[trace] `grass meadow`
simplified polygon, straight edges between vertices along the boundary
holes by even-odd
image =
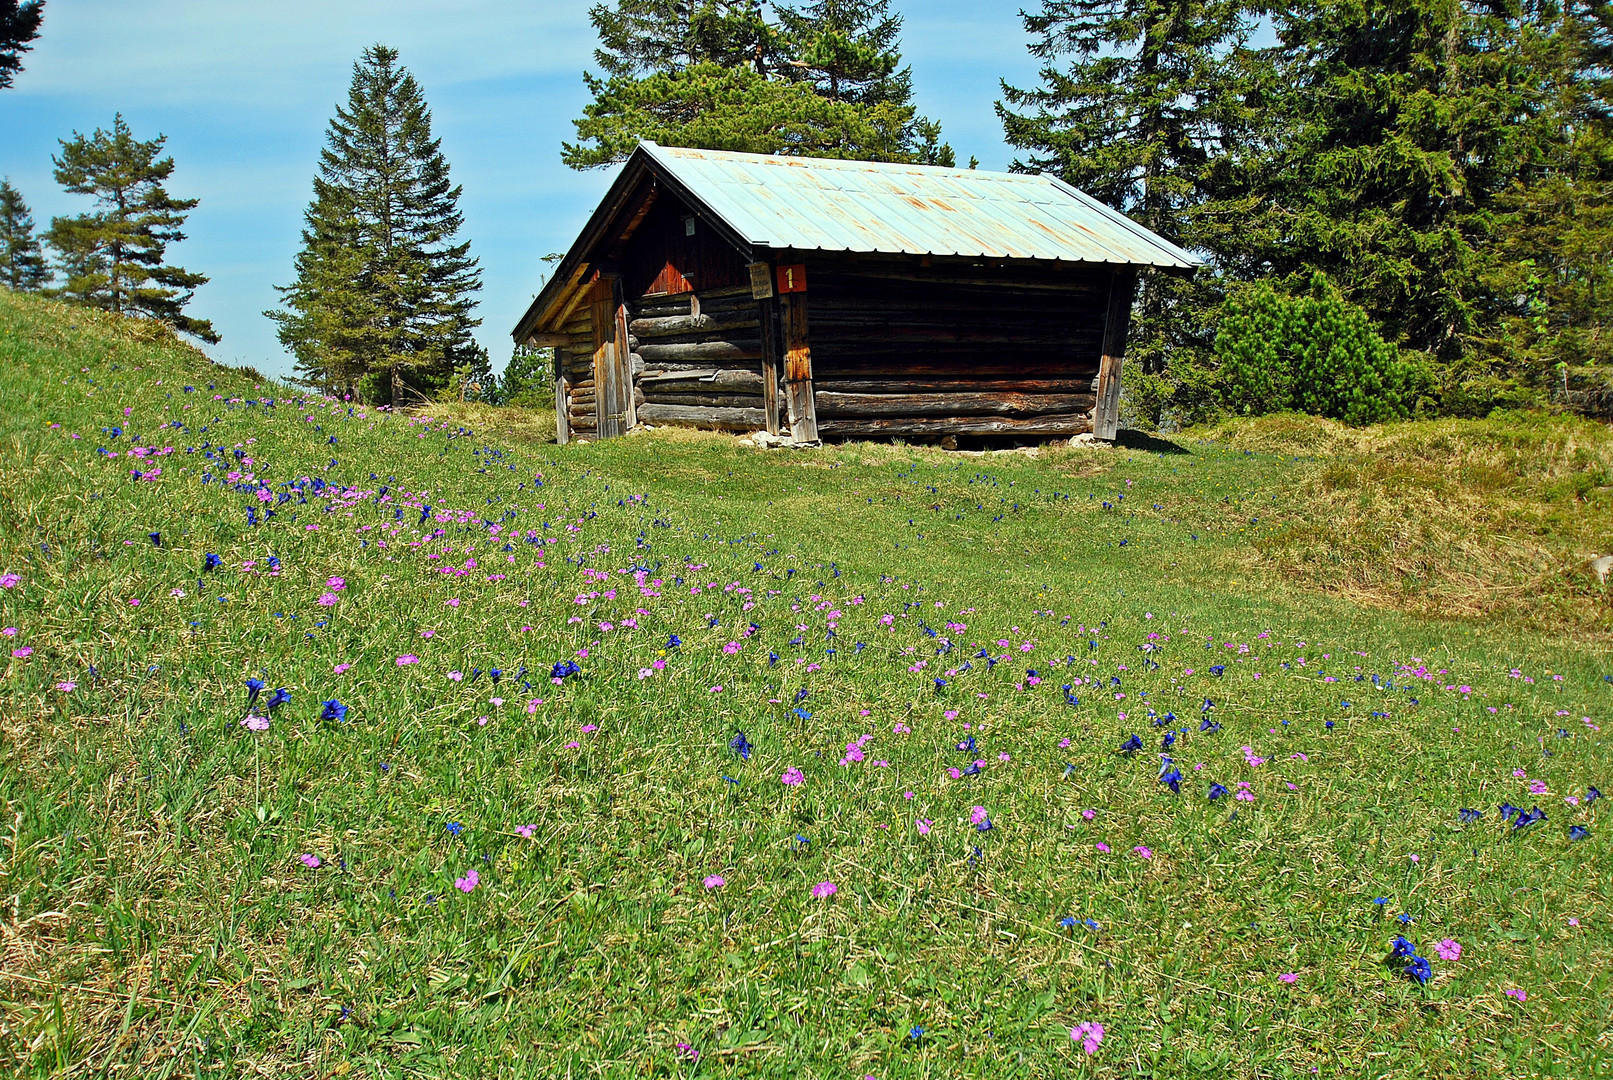
[[[1238,1077],[1613,1076],[1613,825],[1597,788],[1613,793],[1613,603],[1585,563],[1613,538],[1613,436],[1590,422],[1525,415],[1353,431],[1283,416],[1092,449],[970,454],[864,443],[807,452],[753,450],[730,436],[664,431],[560,449],[531,414],[439,408],[405,416],[313,397],[220,366],[133,323],[0,293],[0,646],[0,1072],[21,1077]]]

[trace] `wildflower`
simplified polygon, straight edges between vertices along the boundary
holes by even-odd
[[[1212,801],[1218,798],[1226,796],[1229,790],[1223,785],[1219,783],[1212,783],[1208,791],[1208,798]]]
[[[1460,944],[1453,939],[1445,939],[1435,944],[1434,949],[1439,958],[1444,961],[1455,961],[1460,958],[1462,950]]]
[[[249,715],[239,722],[243,726],[254,732],[262,732],[268,730],[270,723],[268,716],[254,715]]]
[[[416,664],[419,662],[419,658],[413,654],[404,654],[396,658],[396,665],[400,667]]]
[[[675,1044],[678,1054],[686,1058],[692,1062],[697,1061],[700,1055],[700,1051],[685,1043],[680,1042]]]
[[[920,818],[916,820],[916,828],[920,835],[928,835],[933,825],[933,820]]]
[[[1159,781],[1169,786],[1174,793],[1180,794],[1180,785],[1183,779],[1182,775],[1178,769],[1173,766],[1159,778]]]
[[[527,839],[531,839],[536,829],[536,825],[531,824],[515,826],[514,831],[518,834]]]
[[[479,872],[473,868],[462,877],[456,878],[454,883],[456,888],[467,894],[473,891],[479,883]]]
[[[77,687],[77,683],[73,681],[69,680],[56,683],[54,688],[63,692],[73,692]]]
[[[276,709],[290,700],[291,694],[289,689],[283,687],[275,689],[265,705],[267,711],[272,712]]]
[[[205,569],[208,571],[217,570],[222,564],[222,560],[217,554],[211,553],[207,553],[205,557]]]
[[[1153,853],[1148,847],[1141,845],[1136,845],[1133,850],[1142,858],[1147,859],[1152,858]]]
[[[728,747],[741,756],[742,760],[748,761],[752,748],[748,742],[744,733],[741,730],[730,742]]]
[[[450,822],[445,825],[446,830],[453,836],[458,837],[462,832],[464,828],[462,824],[457,822]]]
[[[323,709],[320,718],[327,721],[344,721],[349,707],[341,703],[336,699],[331,699],[323,702]]]
[[[1521,809],[1513,806],[1508,803],[1502,803],[1497,807],[1504,822],[1516,815],[1522,816],[1523,812]]]
[[[1598,789],[1593,786],[1588,789],[1588,791],[1583,801],[1588,805],[1603,796]]]
[[[338,595],[332,592],[325,592],[318,598],[317,603],[321,606],[334,606],[339,600]]]
[[[924,1030],[921,1026],[915,1025],[909,1030],[908,1039],[913,1042],[918,1042],[924,1037]]]
[[[160,531],[155,531],[147,534],[154,547],[160,548],[161,546],[162,539]]]
[[[1461,808],[1459,811],[1460,820],[1464,823],[1471,823],[1479,820],[1482,816],[1482,812],[1478,810],[1469,808]]]
[[[250,678],[245,681],[245,685],[248,691],[248,700],[247,704],[249,709],[254,704],[265,685],[264,681],[253,678]]]
[[[1073,929],[1077,924],[1077,920],[1072,916],[1066,916],[1059,920],[1059,926],[1069,929]]]
[[[1578,841],[1588,839],[1590,835],[1589,831],[1586,827],[1579,825],[1572,825],[1568,831],[1568,838],[1572,841]]]
[[[712,875],[703,879],[703,886],[708,890],[719,888],[725,884],[725,879],[719,875]]]
[[[1095,847],[1098,852],[1106,854],[1110,852],[1111,848],[1105,843],[1100,841],[1095,844]]]
[[[1392,956],[1399,958],[1409,957],[1415,955],[1415,945],[1402,936],[1396,936],[1392,941]]]
[[[1283,973],[1278,976],[1279,981],[1290,984],[1298,982],[1298,977],[1297,973]]]
[[[813,886],[812,891],[812,897],[819,899],[826,898],[833,895],[838,891],[835,883],[828,881],[824,881]]]
[[[1117,752],[1124,753],[1132,753],[1143,749],[1143,744],[1140,738],[1136,734],[1132,734],[1119,748]]]
[[[21,580],[20,575],[14,572],[8,572],[0,576],[0,587],[10,589],[18,586]]]
[[[11,655],[15,658],[26,658],[34,652],[31,646],[23,646],[12,651]]]
[[[1409,925],[1415,920],[1407,913],[1402,913],[1397,916],[1397,920],[1403,925]]]
[[[321,861],[315,854],[307,853],[299,856],[299,860],[307,867],[311,869],[317,868],[321,865]]]
[[[1404,968],[1404,973],[1407,977],[1415,980],[1421,984],[1425,984],[1432,976],[1431,965],[1427,959],[1416,955],[1412,955],[1407,958],[1407,963]]]
[[[797,786],[804,783],[804,775],[797,767],[791,766],[782,773],[780,778],[782,783],[788,786]]]
[[[1522,814],[1512,823],[1515,831],[1537,822],[1547,820],[1547,815],[1536,806],[1526,814]]]
[[[1080,1042],[1085,1053],[1089,1055],[1095,1054],[1104,1037],[1104,1028],[1102,1024],[1094,1022],[1084,1022],[1070,1030],[1070,1034],[1073,1041]]]
[[[1505,995],[1514,998],[1521,1003],[1527,1000],[1527,993],[1520,989],[1508,989],[1504,991]]]

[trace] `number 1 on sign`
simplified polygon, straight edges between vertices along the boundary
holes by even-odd
[[[804,265],[799,264],[781,266],[777,267],[777,281],[779,294],[797,293],[806,291],[806,278]]]

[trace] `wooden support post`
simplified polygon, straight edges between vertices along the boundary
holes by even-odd
[[[1118,268],[1112,276],[1103,337],[1103,350],[1098,379],[1096,404],[1093,415],[1093,433],[1096,437],[1111,441],[1117,439],[1123,359],[1137,277],[1135,268]]]
[[[557,347],[553,350],[556,421],[556,440],[558,445],[566,445],[570,440],[569,410],[570,406],[568,381],[565,368],[565,355],[563,349]]]
[[[784,352],[785,395],[792,440],[799,444],[816,443],[819,439],[812,379],[811,355],[808,340],[807,301],[805,293],[786,293],[780,297]]]
[[[779,331],[776,300],[771,296],[758,302],[762,345],[761,376],[761,391],[767,431],[774,436],[782,434],[780,384],[781,380],[780,363]]]
[[[619,381],[617,399],[624,417],[624,431],[637,426],[635,385],[631,362],[627,309],[622,300],[620,284],[618,279],[616,293],[617,313],[615,323],[615,358]]]

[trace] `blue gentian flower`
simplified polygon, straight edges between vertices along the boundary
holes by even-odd
[[[960,770],[960,776],[972,776],[977,775],[982,771],[980,765],[976,762],[972,762]]]
[[[1498,810],[1504,822],[1516,815],[1522,816],[1523,812],[1520,808],[1512,806],[1508,803],[1504,803],[1498,805]]]
[[[1482,812],[1478,810],[1470,808],[1461,808],[1459,811],[1460,820],[1464,823],[1471,823],[1479,820],[1482,816]]]
[[[752,748],[747,739],[744,732],[740,731],[736,735],[729,743],[729,747],[741,756],[742,760],[748,761]]]
[[[1572,825],[1568,830],[1568,838],[1572,841],[1578,841],[1588,839],[1590,835],[1588,828],[1580,825]]]
[[[910,1029],[908,1036],[909,1040],[916,1043],[921,1040],[924,1034],[924,1030],[921,1026],[915,1025]]]
[[[1523,828],[1538,822],[1547,820],[1547,815],[1536,806],[1526,814],[1521,815],[1513,824],[1514,830]]]
[[[1325,722],[1325,726],[1328,730],[1334,728],[1335,724],[1334,720],[1329,720]]]
[[[1219,798],[1224,797],[1229,793],[1227,788],[1223,785],[1219,783],[1212,783],[1208,791],[1208,799],[1212,801]]]
[[[675,633],[669,635],[669,639],[666,648],[670,650],[681,646],[681,638]]]
[[[976,825],[978,831],[982,833],[992,830],[994,828],[994,824],[988,815]]]
[[[1220,676],[1224,674],[1225,669],[1225,665],[1213,665],[1208,668],[1209,673],[1215,676]]]
[[[976,752],[976,744],[975,737],[971,735],[956,745],[956,750],[968,753],[972,753]]]
[[[1071,763],[1066,763],[1064,767],[1063,776],[1066,779],[1075,773],[1075,766]]]
[[[335,698],[323,702],[322,719],[328,721],[343,721],[348,711],[348,707]]]
[[[1089,918],[1082,920],[1082,924],[1091,930],[1095,932],[1101,931],[1101,927],[1099,923]]]
[[[1388,897],[1375,897],[1372,902],[1376,905],[1381,907],[1388,903]]]
[[[211,553],[207,553],[205,557],[205,569],[209,571],[214,570],[222,565],[222,560],[217,554]]]
[[[1162,741],[1162,747],[1169,748],[1173,745],[1176,740],[1176,736],[1174,732],[1168,731],[1164,734]]]
[[[501,669],[489,669],[489,675],[492,682],[496,685],[501,679],[503,674]]]
[[[245,681],[245,685],[248,691],[248,707],[254,704],[265,685],[264,681],[254,678],[250,678]]]
[[[264,707],[271,712],[289,701],[291,696],[290,690],[286,688],[276,688]]]
[[[162,540],[160,531],[155,531],[148,534],[148,536],[155,547],[161,547]]]
[[[1392,956],[1401,958],[1415,955],[1416,946],[1408,940],[1402,936],[1396,936],[1392,941]]]
[[[1180,785],[1182,781],[1182,775],[1179,770],[1173,766],[1170,770],[1160,777],[1160,781],[1170,787],[1174,793],[1180,794]]]
[[[1204,733],[1214,733],[1220,730],[1222,725],[1218,722],[1215,722],[1206,717],[1201,722],[1200,731]]]
[[[1072,916],[1066,916],[1059,920],[1059,925],[1062,927],[1072,929],[1077,925],[1077,920]]]
[[[1408,961],[1403,971],[1407,977],[1415,980],[1420,984],[1425,984],[1431,978],[1432,972],[1430,963],[1426,958],[1416,955],[1412,955],[1407,958]]]
[[[464,826],[458,822],[448,822],[445,827],[450,834],[457,837],[462,833]]]
[[[1201,707],[1201,712],[1206,714],[1212,709],[1216,707],[1214,702],[1210,699],[1206,698]]]
[[[1409,925],[1415,920],[1407,913],[1402,913],[1397,916],[1397,921],[1404,925]]]
[[[770,651],[768,655],[769,666],[773,666],[777,664],[780,658],[779,655],[775,652]]]
[[[1592,786],[1588,790],[1587,794],[1584,799],[1584,803],[1589,804],[1602,797],[1602,794],[1596,787]]]
[[[1139,736],[1132,734],[1119,748],[1118,752],[1123,753],[1129,753],[1139,751],[1143,748],[1143,744]]]

